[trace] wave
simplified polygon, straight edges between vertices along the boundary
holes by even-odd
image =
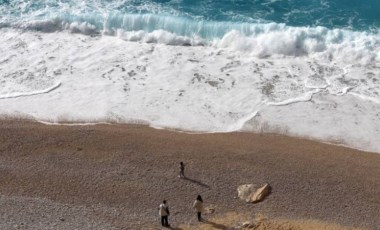
[[[0,61],[1,86],[0,91],[0,114],[29,114],[39,120],[54,122],[129,122],[133,120],[145,121],[152,126],[199,132],[225,132],[240,130],[277,132],[310,137],[326,141],[334,139],[351,146],[379,152],[379,120],[380,70],[379,62],[373,62],[373,66],[361,66],[359,61],[366,56],[360,56],[359,41],[351,45],[348,38],[340,37],[344,42],[326,43],[324,49],[294,54],[304,56],[256,58],[258,50],[251,49],[256,43],[246,44],[245,40],[257,40],[260,46],[268,45],[267,53],[272,52],[272,56],[291,51],[292,47],[280,47],[293,39],[291,32],[303,34],[297,44],[307,41],[313,32],[325,37],[334,30],[319,28],[297,28],[272,24],[261,24],[269,31],[258,36],[245,36],[236,31],[231,31],[219,39],[209,40],[202,39],[203,47],[196,46],[192,47],[145,44],[141,42],[125,42],[120,39],[171,44],[177,45],[192,41],[189,37],[181,36],[162,30],[157,30],[150,32],[117,30],[114,36],[84,36],[64,32],[44,34],[39,32],[26,32],[9,29],[0,30],[0,50],[4,50],[4,56]],[[354,60],[353,55],[342,56],[351,49],[357,52],[358,60],[347,65],[315,57],[331,52],[334,56]],[[68,30],[92,29],[86,24],[66,24]],[[376,44],[367,44],[367,52],[376,53]],[[260,40],[259,36],[273,36],[272,40]],[[369,39],[362,34],[356,33],[357,38]],[[348,44],[338,52],[336,47]],[[353,31],[346,31],[354,38]],[[222,50],[214,47],[228,47]],[[225,49],[238,49],[238,52]]]
[[[260,57],[279,55],[291,56],[295,57],[315,55],[327,61],[342,61],[348,63],[358,63],[366,65],[373,64],[380,61],[380,32],[364,32],[341,29],[330,29],[323,27],[294,27],[276,23],[244,23],[201,21],[170,16],[129,14],[110,16],[103,22],[95,17],[87,18],[75,18],[65,17],[65,19],[56,18],[47,20],[38,20],[13,23],[3,23],[0,27],[11,27],[26,30],[34,30],[44,32],[53,32],[65,30],[75,33],[80,33],[88,35],[98,35],[102,34],[118,36],[126,41],[138,41],[150,43],[160,43],[169,45],[198,46],[213,46],[219,48],[226,48],[237,51],[247,52]]]
[[[126,15],[137,14],[170,15],[180,17],[190,18],[194,20],[216,21],[223,22],[229,21],[238,22],[266,22],[285,23],[292,26],[322,26],[330,28],[353,28],[359,30],[366,30],[380,27],[380,20],[378,12],[380,5],[379,0],[366,0],[364,5],[361,1],[352,1],[348,5],[346,0],[329,0],[311,1],[307,0],[287,1],[268,0],[252,1],[211,1],[195,0],[189,1],[147,0],[142,1],[134,0],[103,0],[81,1],[66,0],[62,1],[50,0],[35,0],[31,1],[21,0],[0,0],[0,21],[17,21],[24,20],[43,19],[56,17],[72,19],[85,17],[94,19],[94,22],[105,21],[102,19],[112,19],[122,18]]]

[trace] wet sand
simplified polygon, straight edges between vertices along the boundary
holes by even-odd
[[[167,199],[171,210],[170,222],[172,226],[191,225],[197,226],[196,215],[190,206],[197,195],[201,193],[206,206],[215,207],[215,213],[204,217],[212,218],[232,212],[255,216],[259,213],[271,218],[324,221],[346,226],[379,229],[380,222],[380,154],[364,152],[347,148],[273,134],[232,133],[224,134],[189,134],[155,129],[138,125],[59,126],[42,124],[25,120],[5,119],[0,122],[0,229],[147,229],[159,226],[158,206],[163,199]],[[262,184],[269,183],[272,187],[272,193],[261,203],[249,204],[237,199],[236,187],[246,183]],[[187,179],[178,179],[179,161],[184,161]]]

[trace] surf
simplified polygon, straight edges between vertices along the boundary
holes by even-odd
[[[323,10],[329,13],[336,12],[342,2],[316,1],[305,7],[315,4],[316,11],[308,19],[294,10],[303,9],[302,2],[288,1],[246,1],[240,5],[231,1],[215,1],[212,6],[204,5],[200,0],[187,5],[185,1],[85,1],[18,1],[0,1],[0,113],[17,116],[31,116],[37,120],[50,123],[81,123],[114,122],[127,123],[139,121],[157,128],[166,128],[198,133],[243,131],[279,133],[346,145],[361,149],[380,152],[379,140],[380,50],[380,36],[376,26],[377,20],[369,10],[368,17],[360,12],[361,8],[352,8],[350,12],[357,12],[352,19],[338,12],[329,22],[317,15]],[[258,8],[250,15],[252,6]]]

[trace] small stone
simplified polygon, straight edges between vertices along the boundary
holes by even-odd
[[[60,221],[65,221],[65,219],[64,218],[60,218]]]
[[[206,208],[205,209],[207,214],[213,214],[215,212],[215,208],[213,207],[208,207]]]
[[[246,228],[253,228],[256,226],[254,224],[249,221],[244,222],[242,223],[241,227]]]

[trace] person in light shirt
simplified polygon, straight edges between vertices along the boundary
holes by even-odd
[[[170,227],[169,223],[168,222],[168,217],[170,213],[169,212],[169,208],[165,199],[159,206],[159,214],[161,218],[161,222],[162,226],[166,227]]]
[[[197,212],[197,215],[198,221],[202,221],[203,220],[201,215],[203,211],[203,200],[201,196],[199,194],[194,202],[193,207]]]

